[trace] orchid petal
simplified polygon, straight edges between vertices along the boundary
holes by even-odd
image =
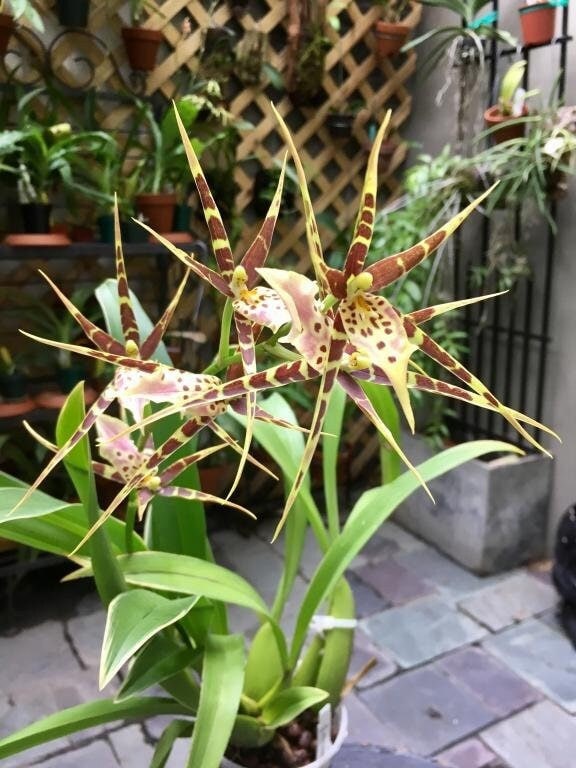
[[[133,344],[136,349],[138,349],[140,340],[138,327],[131,302],[124,260],[121,237],[118,204],[117,198],[115,194],[114,215],[114,227],[117,282],[119,306],[121,325],[124,335],[125,345]]]
[[[491,299],[505,294],[509,291],[501,291],[494,293],[440,304],[414,311],[405,316],[417,325],[418,325],[442,314],[476,303]]]

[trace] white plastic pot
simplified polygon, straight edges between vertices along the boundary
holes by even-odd
[[[337,735],[331,745],[324,753],[311,763],[306,764],[303,768],[330,768],[331,761],[340,750],[348,733],[348,714],[345,706],[340,706],[338,711],[339,715],[339,723]],[[245,768],[237,763],[224,757],[221,763],[221,768]]]

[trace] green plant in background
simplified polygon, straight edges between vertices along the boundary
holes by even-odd
[[[375,392],[394,390],[409,423],[413,423],[408,389],[445,393],[499,413],[537,447],[524,425],[547,429],[504,405],[420,328],[427,319],[468,302],[457,302],[403,313],[377,292],[419,264],[468,216],[475,203],[408,251],[363,265],[372,235],[379,145],[386,125],[382,125],[370,156],[358,219],[343,269],[326,267],[303,169],[287,127],[278,115],[281,132],[292,152],[304,204],[314,280],[295,272],[264,267],[281,201],[283,175],[259,234],[237,265],[234,261],[224,226],[182,123],[180,131],[211,234],[217,269],[211,269],[157,236],[197,277],[210,283],[226,300],[220,319],[221,334],[217,357],[202,374],[172,368],[161,340],[185,285],[184,280],[158,324],[153,325],[139,314],[128,290],[121,243],[116,244],[118,282],[99,293],[109,331],[92,325],[61,292],[57,294],[86,333],[94,349],[43,339],[47,344],[115,365],[114,381],[85,415],[81,385],[71,393],[57,424],[53,458],[31,487],[0,474],[0,532],[9,538],[69,557],[78,567],[75,577],[92,576],[108,613],[100,669],[100,684],[105,687],[125,665],[130,665],[118,695],[65,710],[0,740],[0,758],[88,727],[121,719],[170,714],[173,718],[157,744],[152,766],[164,765],[176,738],[189,738],[188,768],[218,768],[225,751],[282,742],[278,731],[300,715],[340,701],[351,654],[355,610],[344,570],[406,495],[443,472],[486,452],[517,450],[501,442],[481,441],[453,448],[415,468],[406,460],[395,435],[397,422]],[[236,505],[201,492],[196,464],[225,445],[240,453],[239,476],[248,460],[252,435],[282,469],[286,500],[278,531],[284,530],[283,571],[271,606],[238,574],[213,562],[202,502]],[[383,485],[364,492],[342,523],[336,492],[336,468],[346,398],[359,407],[410,470]],[[304,596],[297,602],[295,629],[289,636],[280,626],[308,533],[315,536],[320,552],[318,565]],[[310,432],[300,430],[280,392],[284,385],[317,381],[318,388]],[[75,485],[80,503],[68,504],[39,492],[38,485],[62,459]],[[449,388],[409,365],[416,347],[424,349],[463,384]],[[254,611],[262,624],[245,652],[246,638],[228,628],[227,605]],[[318,506],[311,496],[306,473],[318,442],[323,441],[324,505]],[[95,489],[95,472],[120,483],[119,495],[105,511],[100,510]],[[217,420],[226,412],[245,427],[243,446],[237,443]],[[98,461],[92,464],[87,434],[95,424],[101,436]],[[211,447],[198,450],[195,440],[205,426],[214,433]],[[124,499],[127,503],[125,522],[111,514]],[[122,421],[103,412],[117,400]],[[162,697],[145,694],[155,684],[163,687]],[[135,530],[136,515],[145,517],[142,535]],[[256,400],[263,390],[273,390],[269,397]]]
[[[403,50],[408,51],[429,41],[435,43],[429,49],[422,64],[426,71],[431,72],[439,63],[446,53],[452,51],[451,58],[465,56],[468,49],[472,58],[482,61],[484,56],[484,40],[497,40],[508,46],[516,46],[516,40],[506,31],[494,26],[497,16],[496,12],[490,10],[479,17],[478,16],[489,4],[488,0],[421,0],[421,5],[444,9],[455,14],[454,23],[443,26],[437,26],[405,44]]]
[[[381,19],[386,22],[393,24],[401,22],[409,13],[411,6],[410,0],[374,0],[373,4],[381,9]]]

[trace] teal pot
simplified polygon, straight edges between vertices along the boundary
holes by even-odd
[[[72,365],[65,368],[59,368],[56,373],[56,380],[62,393],[67,394],[80,382],[84,380],[86,373],[84,367],[80,365]]]
[[[174,213],[172,231],[177,232],[190,232],[191,228],[190,223],[191,222],[192,210],[191,206],[183,204],[177,204],[174,209]]]
[[[149,235],[147,231],[136,222],[130,219],[126,221],[121,222],[121,233],[122,241],[126,243],[137,244],[149,243]]]
[[[20,208],[22,220],[23,231],[29,234],[46,234],[50,233],[50,218],[52,206],[50,204],[38,203],[21,204]]]
[[[98,230],[98,238],[100,242],[107,243],[114,243],[114,216],[111,214],[103,214],[96,219],[96,222]]]
[[[65,27],[86,28],[88,25],[88,21],[90,5],[90,0],[57,0],[56,5],[58,17],[60,25]]]
[[[12,401],[17,401],[26,398],[27,394],[27,378],[23,373],[16,371],[10,374],[5,373],[0,375],[0,394],[5,400]]]

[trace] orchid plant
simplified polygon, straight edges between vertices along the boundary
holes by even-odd
[[[404,315],[378,292],[420,264],[466,219],[482,198],[414,247],[364,267],[372,233],[376,202],[378,153],[389,119],[380,128],[370,155],[354,235],[341,271],[325,263],[303,167],[287,126],[275,112],[295,165],[302,196],[313,277],[265,266],[281,202],[286,160],[265,220],[244,256],[236,263],[223,222],[183,125],[177,116],[185,151],[204,211],[217,266],[215,270],[153,233],[188,269],[166,310],[154,326],[144,317],[128,284],[116,215],[116,279],[97,290],[109,328],[101,329],[83,315],[48,277],[48,281],[93,346],[88,347],[35,337],[41,342],[113,365],[114,377],[86,413],[80,384],[70,395],[59,417],[54,445],[40,438],[53,456],[32,486],[0,475],[0,533],[10,538],[69,557],[78,567],[72,578],[93,576],[107,613],[99,681],[104,688],[126,664],[129,669],[116,696],[63,710],[0,741],[0,758],[79,730],[115,720],[167,714],[175,718],[158,741],[151,766],[164,766],[176,738],[191,739],[187,767],[218,768],[226,750],[287,744],[277,733],[295,718],[328,702],[338,706],[344,688],[352,646],[355,601],[344,574],[351,561],[403,499],[438,475],[483,453],[519,450],[499,441],[479,441],[450,449],[415,468],[400,448],[398,432],[387,418],[394,393],[410,427],[414,424],[409,392],[413,388],[461,400],[501,413],[531,445],[545,451],[523,425],[553,433],[541,424],[501,403],[484,385],[421,329],[427,319],[485,297],[419,309]],[[271,607],[242,576],[213,562],[203,504],[223,504],[231,513],[252,513],[229,499],[248,461],[264,469],[249,453],[253,437],[282,470],[286,498],[275,536],[284,528],[284,566]],[[407,472],[363,493],[342,524],[336,493],[336,464],[346,398],[353,401],[407,466]],[[162,339],[192,272],[224,296],[220,344],[215,360],[200,374],[171,366]],[[197,465],[225,445],[240,454],[238,472],[226,500],[201,491]],[[298,608],[292,636],[282,628],[282,617],[293,586],[306,535],[312,531],[321,553],[317,568]],[[302,429],[281,394],[282,386],[317,381],[317,399],[309,430]],[[66,503],[43,494],[38,486],[61,460],[74,482],[80,503]],[[227,607],[230,603],[256,612],[261,625],[246,651],[243,636],[228,629]],[[311,494],[307,470],[319,442],[323,442],[325,510],[320,509]],[[425,376],[411,358],[418,349],[460,380],[458,386]],[[97,474],[118,482],[122,488],[106,510],[99,509],[95,479]],[[245,428],[242,445],[220,423],[225,412]],[[216,442],[200,450],[195,440],[205,427],[213,433]],[[88,433],[95,427],[100,457],[92,462]],[[148,689],[159,684],[167,695],[145,695]],[[111,515],[125,501],[124,520]],[[120,418],[106,413],[116,402]]]

